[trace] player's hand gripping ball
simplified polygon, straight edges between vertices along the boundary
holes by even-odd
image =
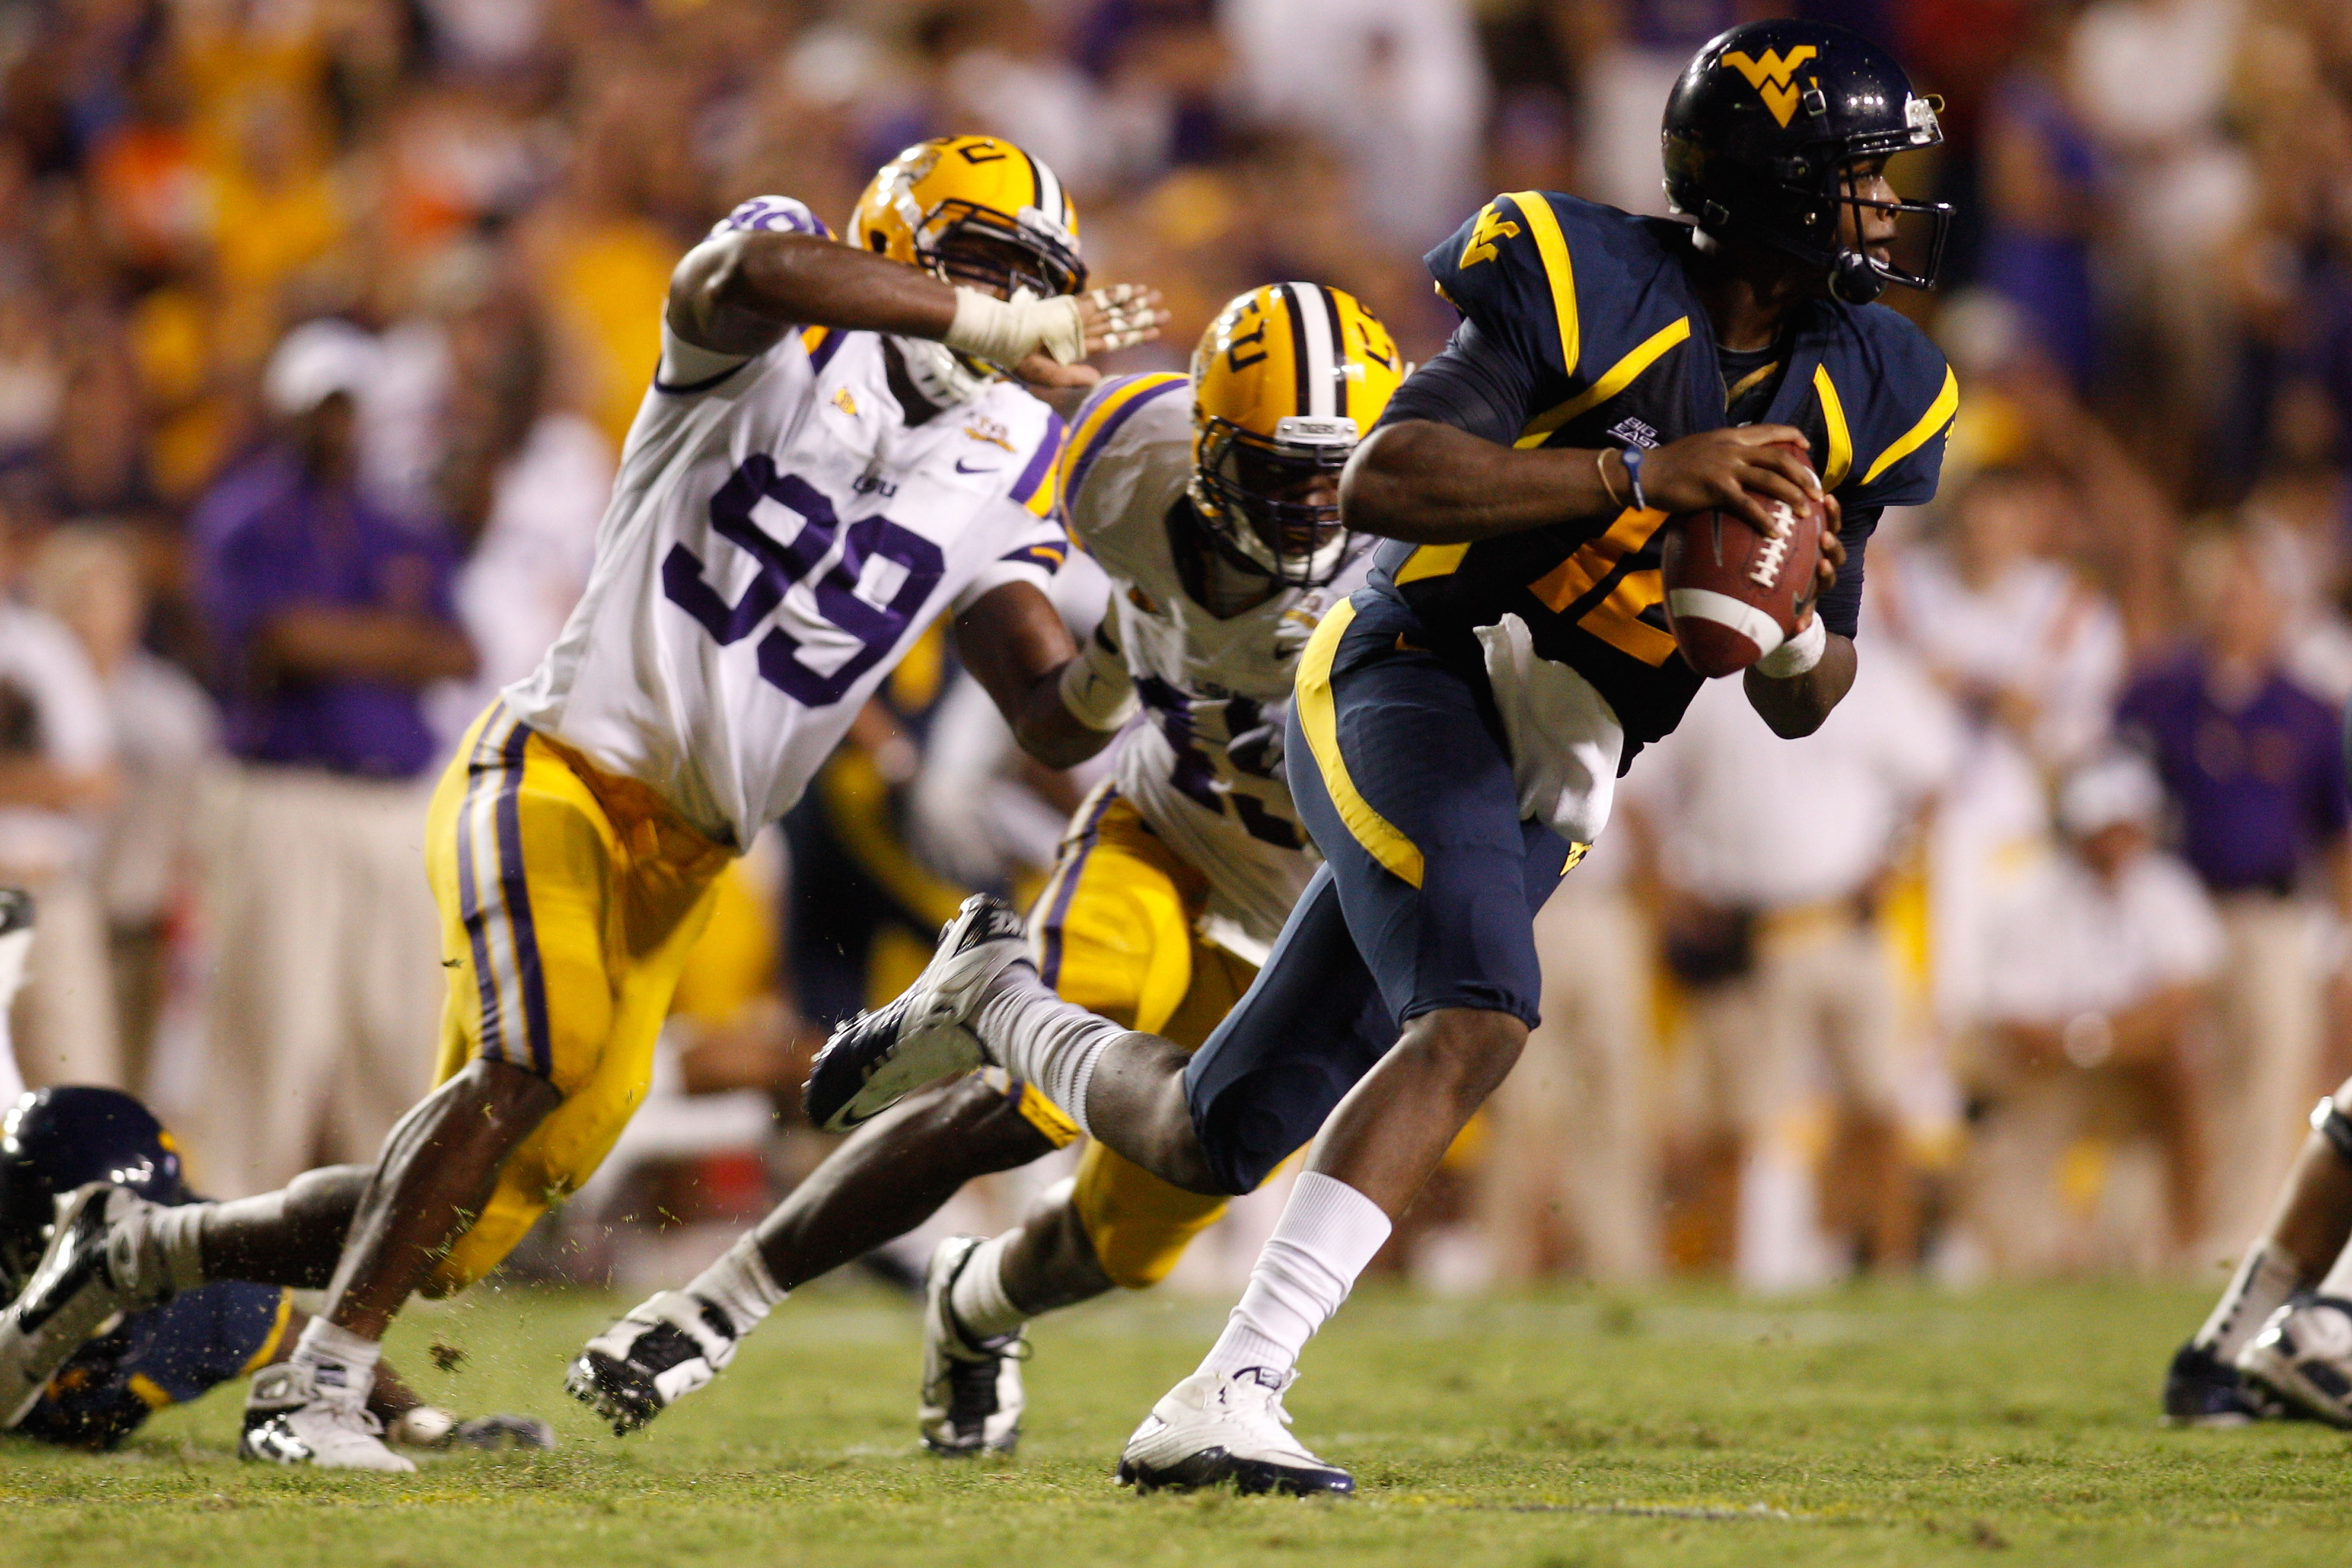
[[[1826,509],[1815,502],[1795,510],[1778,500],[1769,505],[1779,531],[1769,537],[1738,515],[1714,509],[1678,515],[1668,520],[1660,543],[1666,618],[1683,658],[1696,673],[1710,679],[1742,671],[1795,635],[1817,592],[1822,532],[1826,523]]]

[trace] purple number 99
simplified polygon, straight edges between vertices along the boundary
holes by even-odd
[[[772,626],[756,647],[761,676],[807,708],[835,703],[893,647],[944,574],[944,557],[936,543],[881,516],[862,518],[844,526],[831,500],[797,476],[779,473],[766,454],[753,454],[712,498],[709,508],[714,531],[755,557],[760,572],[731,605],[709,584],[703,561],[684,544],[674,545],[661,567],[665,594],[724,647],[740,641],[779,608],[791,589],[807,580],[841,541],[839,556],[810,584],[817,613],[826,624],[856,639],[858,651],[827,672],[801,660],[802,640],[782,626]],[[769,533],[755,521],[756,507],[771,499],[801,516],[803,524],[789,543]],[[866,577],[887,581],[882,563],[898,568],[898,583],[881,604],[856,590]]]

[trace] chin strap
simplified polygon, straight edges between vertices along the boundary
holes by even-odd
[[[1887,280],[1872,263],[1867,256],[1857,250],[1842,250],[1832,270],[1830,289],[1841,301],[1858,306],[1874,302],[1886,289]]]

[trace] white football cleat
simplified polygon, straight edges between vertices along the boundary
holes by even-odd
[[[2236,1357],[2236,1367],[2255,1388],[2275,1395],[2295,1411],[2339,1427],[2352,1427],[2352,1300],[2321,1295],[2278,1308]]]
[[[616,1436],[636,1430],[675,1401],[709,1384],[730,1363],[740,1342],[733,1323],[719,1306],[686,1292],[665,1291],[651,1297],[588,1343],[567,1373],[566,1389],[612,1424]]]
[[[301,1367],[291,1362],[266,1367],[255,1377],[246,1407],[238,1451],[240,1458],[291,1466],[413,1473],[416,1465],[386,1447],[382,1422],[366,1408],[364,1389],[323,1389]]]
[[[120,1314],[154,1305],[171,1294],[166,1269],[142,1223],[146,1212],[158,1206],[127,1188],[104,1182],[89,1184],[58,1199],[58,1216],[48,1245],[16,1300],[0,1316],[0,1428],[15,1427],[26,1416],[57,1372]]]
[[[1160,1489],[1191,1489],[1231,1483],[1242,1493],[1278,1492],[1300,1497],[1353,1493],[1355,1484],[1349,1473],[1319,1458],[1292,1437],[1281,1394],[1297,1378],[1251,1367],[1235,1376],[1202,1371],[1182,1381],[1163,1398],[1127,1442],[1117,1473],[1118,1482],[1146,1492]]]
[[[948,1300],[954,1282],[985,1237],[956,1235],[941,1241],[932,1254],[925,1277],[923,1379],[919,1419],[923,1444],[933,1453],[950,1456],[1013,1452],[1017,1446],[1025,1397],[1020,1364],[1026,1355],[1026,1343],[1018,1331],[985,1340],[972,1337],[957,1320]]]
[[[966,1074],[989,1060],[971,1026],[987,985],[1011,963],[1029,956],[1026,937],[1018,913],[1002,899],[979,893],[965,900],[956,917],[944,926],[934,957],[906,992],[879,1009],[860,1014],[839,1026],[814,1060],[803,1095],[811,1121],[827,1131],[847,1131],[931,1083]]]

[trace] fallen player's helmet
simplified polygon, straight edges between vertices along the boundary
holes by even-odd
[[[19,1098],[0,1120],[0,1299],[14,1299],[41,1256],[54,1220],[56,1199],[92,1181],[118,1182],[154,1203],[175,1204],[186,1201],[181,1162],[171,1136],[139,1100],[111,1088],[68,1086],[36,1090]]]
[[[878,171],[853,210],[847,238],[851,244],[922,269],[945,281],[1013,298],[1042,299],[1075,293],[1086,283],[1076,209],[1057,178],[1044,162],[1001,138],[965,135],[930,139],[906,149]],[[901,337],[894,340],[919,390],[945,407],[961,402],[1004,369],[929,341]]]
[[[1320,474],[1336,478],[1356,445],[1381,414],[1408,369],[1381,319],[1347,292],[1307,282],[1262,286],[1230,301],[1205,331],[1192,359],[1195,464],[1189,491],[1194,508],[1218,542],[1289,587],[1316,587],[1329,582],[1348,556],[1348,537],[1337,502],[1317,503],[1298,499],[1298,492]]]
[[[1853,304],[1874,300],[1890,281],[1925,289],[1935,283],[1953,209],[1944,203],[1864,203],[1846,185],[1843,175],[1855,163],[1940,144],[1939,99],[1917,94],[1901,66],[1885,50],[1842,26],[1794,20],[1769,20],[1731,28],[1703,47],[1680,77],[1667,102],[1663,129],[1666,194],[1675,208],[1717,237],[1749,237],[1830,269],[1832,292]],[[1843,244],[1838,231],[1842,205],[1853,207],[1858,229],[1864,207],[1923,216],[1930,222],[1917,270],[1908,270]]]

